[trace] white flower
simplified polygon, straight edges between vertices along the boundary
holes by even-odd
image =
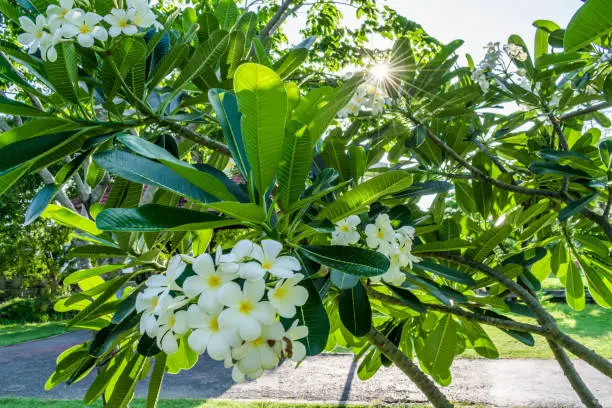
[[[299,321],[296,319],[291,326],[285,333],[282,339],[283,345],[283,349],[282,349],[284,356],[296,362],[302,361],[306,356],[306,347],[298,340],[308,336],[308,326],[298,326]]]
[[[183,291],[188,298],[193,298],[199,295],[198,306],[204,310],[211,312],[217,309],[219,304],[218,297],[219,292],[222,286],[232,280],[235,276],[225,274],[218,272],[211,256],[207,253],[203,253],[196,258],[192,263],[192,267],[196,275],[190,276],[186,278],[183,284]]]
[[[78,9],[73,9],[66,14],[65,18],[68,23],[62,26],[62,35],[68,38],[77,37],[77,41],[83,48],[89,48],[93,46],[96,39],[100,41],[106,41],[108,37],[106,29],[101,26],[97,25],[103,18],[96,13],[88,12]]]
[[[256,280],[261,279],[267,271],[272,275],[281,278],[289,278],[295,276],[295,271],[299,271],[302,267],[296,258],[289,256],[278,256],[283,248],[281,243],[273,240],[263,240],[260,245],[253,245],[251,256],[259,262],[251,262],[241,265],[240,270],[240,276],[248,280]]]
[[[31,54],[35,53],[40,47],[45,34],[50,35],[45,30],[47,21],[44,15],[37,15],[35,23],[27,17],[23,16],[19,18],[20,24],[25,33],[19,34],[17,38],[20,43],[29,48],[28,52]]]
[[[177,337],[187,332],[188,328],[187,321],[187,311],[181,310],[176,312],[172,311],[168,311],[160,315],[157,321],[158,326],[157,331],[157,346],[167,354],[174,354],[178,349],[178,342]]]
[[[284,280],[279,281],[274,288],[268,291],[268,298],[270,303],[278,312],[281,317],[290,318],[296,315],[296,306],[303,306],[306,302],[309,296],[307,289],[297,284],[305,277],[301,274],[296,274],[294,277]]]
[[[519,45],[510,43],[505,45],[504,48],[509,57],[520,62],[525,62],[528,56],[523,47]]]
[[[380,252],[387,254],[389,251],[391,242],[395,242],[395,233],[393,227],[391,226],[389,218],[387,214],[381,214],[376,217],[375,224],[368,224],[365,229],[366,237],[366,242],[369,248],[378,248]]]
[[[359,241],[360,237],[359,233],[356,229],[360,222],[360,218],[356,215],[352,215],[338,222],[334,225],[336,225],[335,230],[332,234],[332,245],[346,245],[355,244]]]
[[[131,24],[130,21],[134,16],[136,10],[132,9],[128,11],[122,9],[118,9],[114,8],[111,12],[104,17],[104,21],[111,25],[109,31],[110,37],[117,37],[122,33],[128,36],[131,36],[137,33],[138,28],[135,24]]]
[[[57,59],[57,51],[55,47],[61,39],[61,30],[56,30],[53,35],[46,33],[45,32],[43,36],[40,44],[41,56],[43,60],[47,60],[54,63]]]
[[[490,86],[490,84],[488,78],[487,79],[486,74],[483,69],[477,68],[479,69],[474,70],[471,76],[471,79],[479,85],[483,93],[487,93]]]
[[[181,289],[176,282],[176,280],[183,272],[186,266],[186,265],[179,255],[172,257],[168,265],[166,272],[162,274],[153,275],[149,277],[146,283],[147,287],[157,291],[157,293],[168,292],[172,290],[180,291]]]
[[[46,12],[49,18],[49,25],[53,26],[57,28],[62,24],[68,22],[65,18],[68,13],[73,9],[74,5],[74,0],[59,0],[59,6],[54,4],[48,6]]]
[[[270,303],[266,301],[259,301],[263,298],[265,290],[265,283],[262,279],[257,281],[245,281],[243,291],[237,283],[231,282],[223,286],[219,293],[219,300],[223,305],[228,306],[228,309],[223,310],[219,316],[219,323],[221,328],[226,329],[237,329],[241,338],[246,341],[251,341],[256,339],[261,336],[262,330],[262,324],[272,324],[276,316],[276,312]]]
[[[140,333],[142,334],[146,332],[150,337],[155,337],[157,329],[157,321],[156,316],[167,311],[172,299],[167,293],[160,294],[153,290],[147,289],[137,295],[135,306],[137,312],[142,313],[140,323]]]
[[[130,19],[136,26],[142,28],[146,28],[150,27],[156,23],[156,17],[154,13],[150,9],[142,7],[132,9],[133,13]]]
[[[215,255],[215,263],[219,271],[225,274],[235,274],[239,271],[240,263],[239,265],[236,253],[224,254],[223,253],[221,246],[218,246]]]
[[[270,324],[263,327],[261,335],[253,340],[247,341],[240,346],[233,349],[232,354],[233,359],[237,361],[234,370],[233,376],[236,375],[240,377],[237,382],[243,382],[245,373],[250,378],[256,378],[262,374],[264,370],[274,368],[278,363],[282,354],[281,345],[281,340],[285,333],[282,325],[279,321],[275,321]]]
[[[372,281],[377,282],[381,280],[381,279],[388,283],[392,284],[396,286],[400,286],[404,281],[406,277],[400,268],[405,267],[408,263],[408,258],[397,246],[392,249],[392,251],[389,256],[390,263],[390,267],[384,274],[377,276],[371,278]]]
[[[196,305],[191,305],[187,311],[187,317],[188,327],[194,329],[188,338],[188,344],[194,351],[200,354],[208,351],[209,356],[213,359],[219,361],[231,360],[231,347],[240,344],[240,340],[235,329],[221,329],[218,322],[218,318],[221,311],[221,307],[211,313],[207,313]]]

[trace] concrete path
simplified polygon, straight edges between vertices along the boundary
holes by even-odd
[[[370,403],[404,403],[425,401],[424,397],[400,371],[394,368],[382,368],[370,381],[362,382],[357,378],[351,355],[325,355],[306,359],[297,370],[290,364],[285,364],[256,381],[238,385],[232,383],[230,371],[208,358],[201,358],[192,371],[165,377],[162,398],[171,398],[265,400]],[[554,360],[457,360],[453,367],[453,384],[443,390],[451,400],[467,403],[478,403],[502,407],[578,407],[582,406]],[[88,340],[89,334],[85,332],[76,332],[38,341],[7,347],[0,347],[0,396],[21,396],[51,398],[81,399],[92,380],[92,375],[69,388],[62,384],[49,392],[43,391],[43,385],[54,368],[56,356],[69,346]],[[612,408],[612,381],[581,361],[576,361],[576,367],[604,407]],[[140,384],[136,391],[139,396],[146,396],[146,384]]]

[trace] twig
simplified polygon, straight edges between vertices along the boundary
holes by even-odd
[[[612,104],[607,102],[603,102],[598,104],[571,112],[560,116],[559,119],[561,122],[572,119],[576,117],[595,112],[607,108],[612,107]]]

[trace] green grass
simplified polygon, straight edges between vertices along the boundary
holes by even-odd
[[[177,399],[175,400],[160,400],[157,408],[334,408],[340,406],[337,404],[284,403],[264,402],[240,402],[216,400],[199,400]],[[4,408],[30,408],[36,406],[43,406],[46,408],[78,408],[84,406],[83,402],[71,400],[57,400],[25,398],[0,398],[0,405]],[[141,399],[130,404],[130,408],[145,408],[145,401]],[[349,404],[344,406],[352,408],[360,408],[373,407],[376,405],[357,405]],[[413,408],[425,408],[430,405],[417,404],[403,405],[403,406]],[[89,407],[98,408],[102,406],[101,403],[95,403]],[[471,408],[479,408],[476,406],[470,405]]]
[[[63,322],[48,322],[44,323],[30,323],[20,324],[16,323],[0,324],[0,346],[7,346],[27,341],[44,338],[63,333],[68,331],[65,327]]]
[[[594,350],[601,355],[607,358],[612,358],[612,309],[604,309],[596,305],[587,305],[583,311],[579,312],[574,311],[564,304],[547,303],[546,308],[557,321],[561,329],[569,335],[589,348]],[[554,358],[545,340],[540,336],[535,336],[535,346],[530,347],[523,344],[494,327],[482,325],[497,347],[501,358],[531,358],[550,359]],[[468,358],[480,358],[473,350],[467,350],[461,357]],[[515,320],[534,323],[532,319],[517,318]]]

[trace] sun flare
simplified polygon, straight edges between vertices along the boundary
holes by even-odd
[[[390,66],[388,63],[384,62],[379,62],[370,68],[370,73],[376,80],[381,81],[388,79],[390,75]]]

